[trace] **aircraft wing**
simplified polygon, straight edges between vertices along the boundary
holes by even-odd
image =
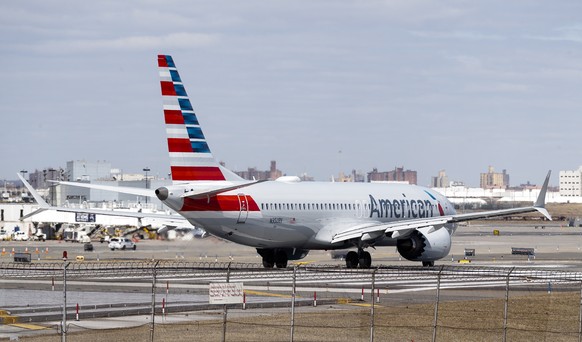
[[[537,199],[533,206],[518,208],[496,210],[464,214],[459,214],[411,220],[401,220],[384,223],[377,223],[362,227],[362,226],[346,229],[333,235],[331,242],[336,243],[351,240],[359,240],[364,242],[368,241],[372,242],[383,235],[387,235],[393,238],[405,237],[416,229],[430,227],[436,230],[441,228],[448,223],[454,223],[487,218],[511,215],[521,213],[533,212],[537,211],[550,220],[552,219],[545,207],[545,198],[551,172],[548,172],[547,176]]]
[[[413,220],[400,220],[387,223],[370,225],[370,226],[347,229],[334,235],[331,242],[334,243],[355,239],[363,241],[372,241],[386,234],[390,234],[394,238],[406,236],[416,229],[431,226],[440,228],[447,222],[449,217],[444,216],[432,218]]]

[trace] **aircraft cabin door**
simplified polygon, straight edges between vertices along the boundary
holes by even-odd
[[[240,209],[238,218],[237,223],[245,223],[247,218],[248,218],[248,203],[247,196],[244,194],[240,193],[239,195],[238,193],[239,207]]]

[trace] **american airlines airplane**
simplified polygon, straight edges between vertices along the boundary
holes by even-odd
[[[451,238],[459,222],[536,211],[552,220],[544,205],[550,174],[549,172],[534,206],[466,214],[457,214],[448,199],[432,189],[409,184],[309,182],[303,182],[297,177],[286,176],[270,181],[249,181],[241,178],[221,165],[215,160],[172,57],[168,55],[158,55],[158,63],[173,185],[156,189],[154,194],[148,189],[123,188],[65,182],[59,184],[90,187],[140,195],[155,196],[170,208],[177,212],[195,226],[201,227],[216,237],[256,248],[265,268],[286,268],[289,260],[303,259],[310,250],[356,249],[346,255],[347,268],[369,268],[373,262],[368,247],[395,246],[402,257],[412,261],[419,261],[425,266],[433,266],[435,261],[447,256],[451,247]]]

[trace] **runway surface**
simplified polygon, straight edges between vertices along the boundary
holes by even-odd
[[[0,310],[17,312],[21,309],[21,317],[33,317],[24,308],[32,309],[49,318],[58,316],[62,306],[62,251],[67,250],[70,261],[82,255],[84,261],[71,261],[67,282],[67,303],[81,303],[86,311],[90,306],[99,307],[100,312],[115,311],[112,305],[125,305],[126,317],[143,317],[151,309],[152,291],[152,263],[161,259],[156,276],[156,307],[161,308],[163,300],[176,308],[175,312],[194,311],[197,304],[203,310],[213,310],[208,307],[208,283],[225,281],[228,263],[232,263],[230,282],[243,282],[249,303],[289,306],[293,281],[293,269],[279,270],[264,270],[259,267],[260,260],[254,249],[210,238],[187,241],[139,241],[137,251],[110,251],[105,244],[94,242],[94,252],[84,252],[82,244],[52,241],[42,242],[0,242]],[[582,228],[566,228],[558,224],[542,226],[523,224],[505,225],[495,223],[458,228],[449,257],[436,262],[435,268],[424,269],[400,257],[394,248],[380,248],[372,250],[373,266],[378,268],[373,276],[376,295],[394,303],[432,302],[438,279],[445,298],[454,299],[500,297],[506,285],[508,278],[513,292],[546,291],[553,286],[552,290],[580,288],[582,265]],[[354,301],[360,300],[364,287],[367,301],[371,298],[372,270],[346,270],[342,260],[334,260],[328,251],[312,251],[302,262],[295,272],[298,301],[311,301],[315,292],[321,301],[332,300],[337,304],[342,297]],[[0,327],[0,337],[12,337],[36,332],[33,328],[5,324]],[[13,251],[31,253],[32,264],[9,267]],[[511,255],[512,247],[535,248],[535,256]],[[466,249],[475,249],[476,256],[470,258],[470,264],[458,264]],[[121,319],[112,319],[99,321],[106,327],[120,324]],[[68,306],[69,314],[74,316],[74,306]],[[49,326],[56,324],[58,318],[45,323]],[[499,236],[492,235],[495,228],[501,232]]]

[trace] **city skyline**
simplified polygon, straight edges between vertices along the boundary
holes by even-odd
[[[479,186],[473,185],[463,179],[450,179],[446,173],[446,169],[439,170],[438,174],[430,176],[426,182],[422,181],[423,178],[417,177],[418,170],[411,170],[401,165],[402,166],[395,166],[393,169],[381,170],[374,168],[368,171],[354,168],[349,171],[338,171],[326,179],[311,179],[315,181],[345,181],[352,178],[357,175],[360,179],[354,181],[407,181],[411,184],[417,184],[423,186],[434,187],[433,184],[437,178],[445,178],[447,183],[451,183],[462,184],[469,187],[491,188],[480,183]],[[61,180],[72,180],[67,176],[69,165],[86,163],[91,164],[102,164],[111,166],[111,178],[123,179],[123,175],[144,175],[143,170],[129,171],[125,171],[113,165],[106,160],[93,161],[81,160],[70,160],[63,166],[58,166],[42,168],[34,168],[34,170],[20,170],[20,173],[33,184],[33,188],[39,182],[37,173],[42,174],[44,170],[53,175],[58,174],[63,175]],[[301,178],[312,178],[309,173],[297,174],[290,174],[278,169],[277,160],[272,160],[267,163],[270,167],[250,166],[245,169],[240,170],[230,169],[235,173],[245,179],[269,179],[273,180],[281,176],[297,176]],[[510,171],[503,169],[503,173],[494,173],[500,175],[505,175],[507,178],[506,188],[510,187],[514,188],[526,185],[539,185],[538,182],[529,182],[510,184],[509,179]],[[169,179],[170,175],[169,173],[158,172],[157,170],[148,168],[149,176],[156,179]],[[490,165],[485,172],[480,172],[478,177],[483,182],[483,175],[493,173],[495,168]],[[16,179],[5,178],[0,181],[15,181]],[[50,176],[47,179],[55,180],[58,179]],[[222,166],[229,167],[224,162]],[[407,174],[413,174],[411,179]],[[551,182],[549,186],[554,186]],[[32,179],[34,174],[35,180]],[[343,180],[338,179],[343,177]],[[86,180],[92,180],[88,178]]]

